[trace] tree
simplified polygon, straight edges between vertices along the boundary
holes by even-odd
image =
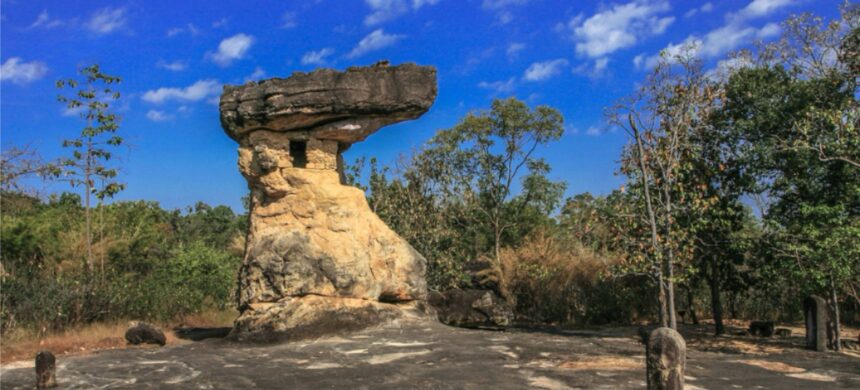
[[[631,144],[626,148],[622,157],[622,172],[628,176],[628,189],[642,201],[647,219],[649,251],[634,257],[645,261],[638,268],[644,268],[651,273],[658,286],[658,301],[660,305],[660,323],[676,329],[676,316],[674,290],[676,267],[691,259],[693,244],[689,230],[678,224],[690,210],[707,205],[702,196],[697,178],[692,173],[693,145],[690,137],[708,127],[708,119],[714,109],[716,90],[702,70],[701,62],[695,56],[696,46],[686,46],[676,56],[665,53],[642,87],[631,97],[622,101],[608,112],[609,122],[624,129],[631,138]]]
[[[21,191],[22,187],[20,180],[29,176],[36,175],[42,178],[49,178],[57,174],[57,165],[44,162],[37,152],[31,148],[26,146],[22,148],[11,147],[3,151],[0,160],[0,188],[5,191]]]
[[[721,130],[734,153],[742,157],[740,161],[754,181],[748,185],[747,191],[763,193],[772,200],[764,215],[768,235],[771,239],[772,267],[793,275],[792,283],[799,285],[802,293],[827,291],[836,317],[836,342],[834,347],[838,349],[839,298],[860,273],[860,214],[859,203],[860,170],[856,164],[860,151],[857,129],[857,78],[855,58],[844,55],[853,51],[860,9],[846,5],[842,10],[842,19],[828,23],[807,14],[787,20],[784,38],[759,53],[752,66],[737,70],[727,81],[724,107],[721,111]]]
[[[459,207],[463,212],[462,217],[477,228],[489,232],[493,264],[500,268],[500,256],[504,236],[519,225],[528,208],[535,207],[547,214],[556,208],[565,187],[563,183],[553,182],[545,178],[550,168],[546,162],[535,155],[537,148],[560,138],[563,132],[563,118],[557,110],[543,105],[531,109],[524,103],[514,98],[493,100],[490,111],[469,114],[453,128],[441,131],[428,143],[428,147],[416,156],[415,165],[427,172],[442,201]],[[518,180],[522,180],[522,189],[518,195],[513,194]]]
[[[72,92],[67,95],[59,95],[58,100],[65,105],[66,109],[78,113],[80,118],[84,120],[86,124],[77,137],[63,141],[63,147],[70,148],[72,156],[61,160],[60,164],[63,169],[62,175],[73,187],[84,186],[84,192],[86,227],[86,242],[87,251],[85,267],[92,272],[93,264],[91,210],[91,196],[95,196],[100,202],[112,197],[123,189],[124,185],[116,181],[117,170],[107,165],[112,158],[111,147],[120,146],[123,138],[116,134],[119,119],[111,110],[113,105],[120,97],[120,93],[112,89],[112,85],[119,83],[120,78],[103,73],[97,63],[80,70],[80,79],[57,80],[56,87],[61,90],[68,89]]]

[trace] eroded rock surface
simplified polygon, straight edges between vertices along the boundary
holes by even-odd
[[[241,313],[233,332],[237,339],[258,339],[314,337],[344,329],[355,329],[384,322],[421,308],[426,297],[425,259],[388,227],[371,211],[361,190],[342,184],[343,168],[341,153],[353,143],[362,140],[384,125],[418,117],[429,109],[436,95],[435,68],[411,64],[389,67],[385,63],[368,67],[354,67],[342,72],[325,69],[306,74],[298,73],[287,79],[273,79],[226,87],[221,99],[221,122],[227,134],[239,143],[239,169],[248,182],[251,191],[250,226],[243,265],[240,272],[238,302]]]

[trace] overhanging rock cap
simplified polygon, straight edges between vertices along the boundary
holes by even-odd
[[[386,61],[365,67],[351,67],[342,72],[331,69],[320,69],[310,73],[296,72],[288,78],[274,78],[256,82],[250,82],[240,86],[225,86],[220,101],[221,123],[227,134],[235,140],[240,141],[249,133],[256,130],[265,130],[281,132],[306,132],[311,137],[349,143],[361,141],[381,127],[398,122],[417,118],[427,111],[434,101],[437,93],[435,67],[407,63],[396,66],[388,66]]]

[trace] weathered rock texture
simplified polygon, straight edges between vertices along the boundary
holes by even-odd
[[[678,332],[670,328],[660,327],[650,333],[646,346],[646,360],[647,390],[683,390],[684,386],[686,362],[686,342]]]
[[[804,300],[804,308],[806,331],[806,348],[818,351],[827,351],[828,329],[829,315],[827,305],[825,300],[819,296],[811,295]]]
[[[513,311],[508,303],[491,290],[468,289],[468,290],[453,289],[443,292],[434,292],[430,294],[429,304],[435,309],[438,319],[447,325],[470,328],[504,328],[512,325],[514,317]]]
[[[343,168],[341,153],[353,143],[364,139],[384,125],[416,118],[428,110],[436,95],[435,68],[409,64],[391,67],[382,63],[369,67],[354,67],[341,72],[323,68],[308,74],[298,73],[287,79],[273,79],[225,88],[220,104],[222,125],[229,136],[239,143],[239,169],[247,180],[251,191],[250,226],[243,265],[239,277],[238,303],[241,313],[235,324],[233,335],[239,339],[289,339],[318,336],[344,329],[356,329],[395,318],[412,309],[422,306],[426,298],[425,259],[388,227],[371,211],[361,190],[342,184]]]
[[[56,378],[56,359],[52,352],[44,350],[38,353],[35,358],[36,384],[36,389],[57,387]]]

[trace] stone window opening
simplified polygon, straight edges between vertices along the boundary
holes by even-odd
[[[289,153],[292,158],[292,166],[295,168],[306,168],[307,164],[307,141],[290,141],[289,146],[290,150]]]

